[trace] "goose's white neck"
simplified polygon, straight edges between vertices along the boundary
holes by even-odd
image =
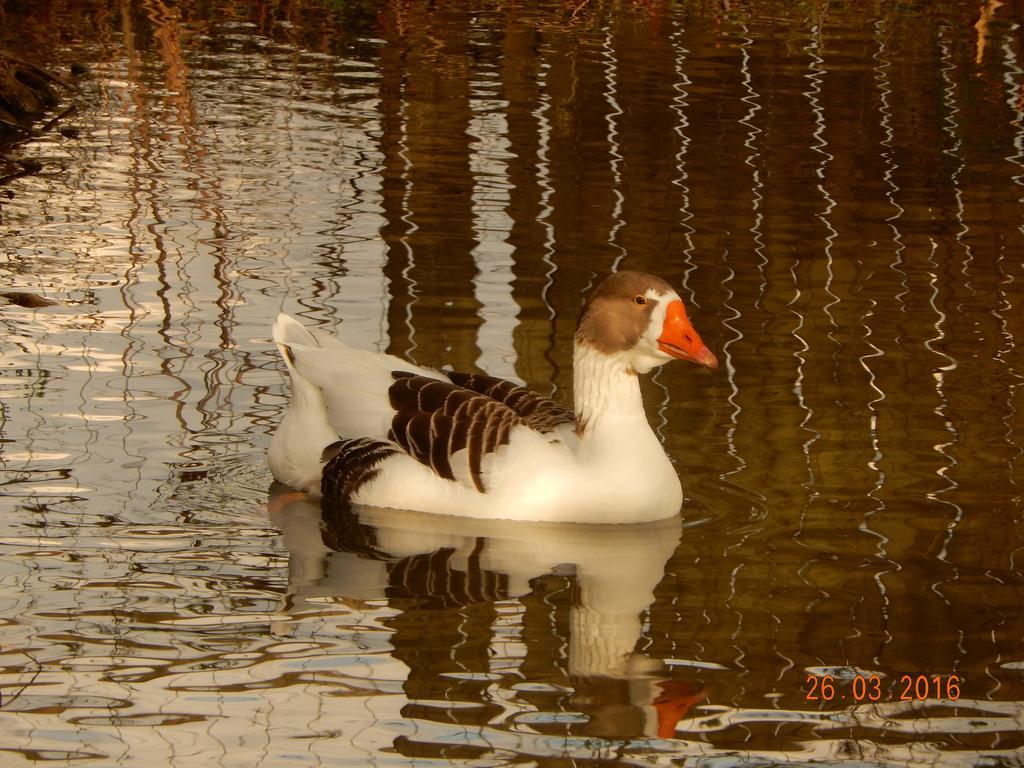
[[[588,344],[575,343],[574,348],[574,408],[577,420],[576,429],[582,439],[592,435],[611,422],[640,420],[649,431],[643,406],[637,373],[627,361],[624,353],[605,353]]]
[[[659,514],[672,514],[679,509],[682,497],[679,479],[660,442],[648,423],[642,400],[638,375],[624,353],[604,353],[587,344],[576,344],[574,350],[574,401],[579,439],[577,458],[585,481],[581,495],[600,487],[602,498],[593,503],[617,504],[623,509],[633,507],[659,510]],[[622,499],[613,499],[615,488],[628,489]]]

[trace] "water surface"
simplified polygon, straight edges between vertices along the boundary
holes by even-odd
[[[64,125],[12,150],[43,165],[1,190],[3,282],[60,302],[44,309],[3,308],[0,532],[0,762],[117,765],[655,765],[703,764],[1018,765],[1024,762],[1024,551],[1022,363],[1024,252],[1024,38],[1017,4],[613,3],[177,3],[1,3],[4,43],[61,73],[74,61],[90,65]],[[571,393],[571,336],[583,295],[613,268],[653,271],[678,286],[720,369],[671,364],[643,384],[649,415],[685,482],[679,520],[618,529],[454,521],[393,510],[327,510],[272,485],[262,457],[289,393],[268,325],[282,309],[334,331],[351,344],[400,354],[422,365],[490,371],[567,401]]]

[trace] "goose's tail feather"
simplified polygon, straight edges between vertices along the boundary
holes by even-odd
[[[268,451],[268,464],[275,478],[282,483],[318,495],[320,491],[323,449],[339,438],[330,427],[323,393],[321,388],[297,371],[295,348],[315,348],[321,346],[316,337],[291,316],[281,313],[273,325],[273,339],[285,363],[290,377],[292,394],[288,409],[273,436]]]

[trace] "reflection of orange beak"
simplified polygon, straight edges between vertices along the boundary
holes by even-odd
[[[718,362],[716,357],[704,344],[688,319],[683,303],[679,300],[673,300],[667,308],[661,336],[657,339],[661,351],[678,359],[689,360],[713,369],[717,368]]]
[[[658,737],[667,739],[675,737],[677,725],[697,704],[707,698],[708,692],[707,688],[682,681],[666,680],[657,684],[663,691],[653,702],[658,718]]]

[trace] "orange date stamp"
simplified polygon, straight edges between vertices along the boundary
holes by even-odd
[[[961,694],[961,678],[956,675],[946,675],[904,674],[887,684],[880,675],[859,674],[840,677],[829,675],[807,674],[804,687],[805,700],[823,702],[851,702],[856,703],[886,701],[920,701],[935,699],[958,700]]]

